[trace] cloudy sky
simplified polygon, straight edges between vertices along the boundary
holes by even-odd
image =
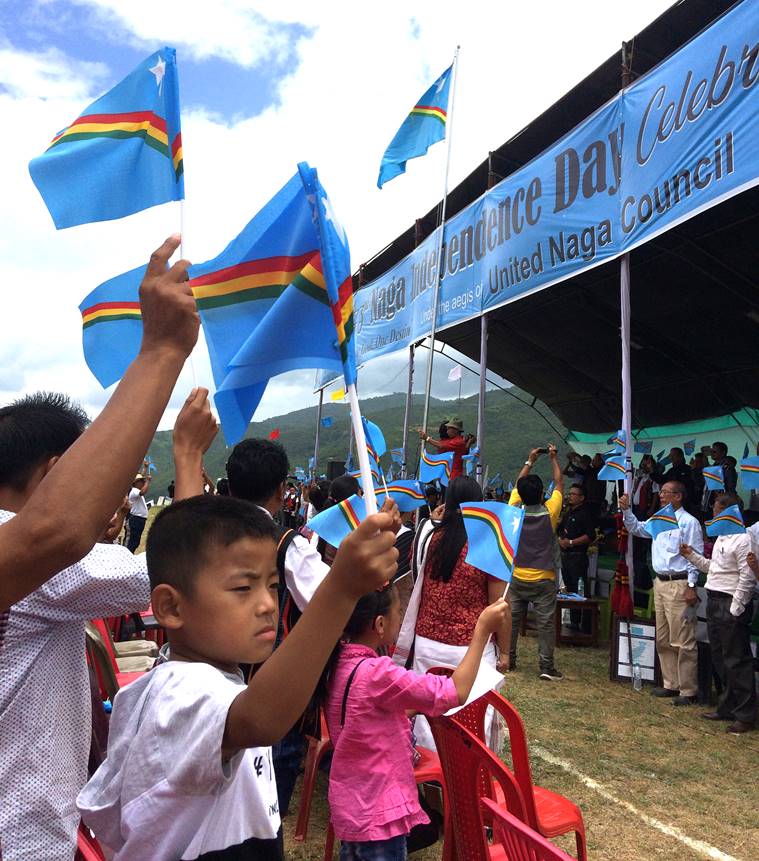
[[[179,67],[185,171],[185,255],[197,263],[215,256],[306,159],[316,167],[350,239],[354,269],[431,208],[440,197],[445,150],[441,143],[380,192],[375,183],[382,153],[415,100],[450,63],[457,43],[461,48],[451,161],[451,187],[463,179],[484,157],[538,115],[670,5],[670,0],[642,0],[626,4],[604,0],[533,0],[529,3],[447,2],[307,2],[300,0],[35,0],[0,0],[0,113],[5,128],[0,165],[0,270],[4,331],[0,346],[0,403],[39,388],[66,390],[95,415],[108,398],[82,359],[79,302],[96,285],[145,261],[151,250],[180,226],[178,204],[165,204],[121,220],[57,231],[28,175],[27,162],[45,149],[51,137],[164,43],[176,47]],[[255,418],[271,416],[313,403],[313,372],[299,372],[273,380]],[[405,390],[406,351],[368,365],[359,376],[362,397]],[[446,382],[451,360],[437,360],[433,395],[454,398],[458,384]],[[169,426],[193,379],[188,367],[181,376],[162,427]],[[199,383],[213,387],[202,342],[192,357]],[[476,392],[477,377],[464,372],[463,394]],[[422,366],[414,389],[423,386]]]

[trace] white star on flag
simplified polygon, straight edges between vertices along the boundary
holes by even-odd
[[[519,527],[520,522],[521,518],[517,515],[514,515],[512,519],[511,530],[512,535],[515,535]]]
[[[445,72],[438,80],[437,84],[436,93],[440,93],[445,84],[446,78],[447,76]]]
[[[159,93],[160,95],[163,80],[165,73],[165,62],[161,56],[159,55],[157,63],[148,70],[155,76]]]

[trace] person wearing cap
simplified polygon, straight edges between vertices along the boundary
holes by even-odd
[[[467,454],[476,441],[475,437],[471,435],[463,436],[463,422],[459,417],[455,416],[445,421],[445,427],[447,434],[446,438],[439,440],[431,438],[424,429],[420,428],[418,430],[421,439],[428,443],[441,452],[453,452],[454,456],[452,466],[450,480],[463,474],[463,455]]]
[[[146,524],[148,512],[144,496],[150,486],[151,476],[148,471],[147,476],[139,472],[135,477],[132,488],[129,493],[130,512],[128,518],[128,530],[127,549],[134,553],[138,547]]]

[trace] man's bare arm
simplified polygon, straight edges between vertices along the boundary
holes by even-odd
[[[151,442],[183,364],[197,340],[199,319],[187,279],[188,262],[183,260],[168,269],[168,260],[179,245],[179,236],[172,236],[152,255],[140,291],[143,325],[143,338],[140,352],[129,368],[103,411],[75,444],[57,462],[16,517],[0,527],[0,611],[29,594],[57,572],[79,560],[94,546],[121,502]],[[83,475],[92,476],[89,492],[72,494],[71,489],[79,484]]]

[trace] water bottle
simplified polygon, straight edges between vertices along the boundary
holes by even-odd
[[[632,681],[634,690],[640,692],[642,689],[642,680],[641,667],[637,663],[633,665],[632,672]]]
[[[578,595],[584,598],[585,595],[584,578],[581,577],[578,582],[577,593]]]

